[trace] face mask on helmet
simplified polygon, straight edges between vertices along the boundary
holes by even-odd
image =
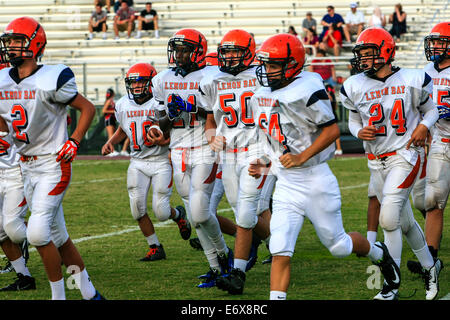
[[[280,88],[280,87],[289,80],[285,78],[286,67],[286,63],[273,61],[274,60],[267,60],[259,65],[256,70],[256,75],[259,82],[262,86],[269,87],[273,90]]]
[[[446,59],[450,58],[450,37],[442,36],[438,34],[431,34],[425,37],[424,43],[425,49],[425,54],[428,61],[439,63]]]
[[[140,77],[137,75],[130,74],[126,79],[125,77],[125,83],[129,99],[140,100],[151,98],[152,92],[150,87],[151,79],[150,77]]]
[[[377,45],[373,44],[365,44],[363,45],[358,45],[352,50],[355,57],[351,61],[352,65],[358,73],[363,72],[368,75],[373,75],[381,69],[385,65],[391,61],[385,61],[385,59],[380,56],[380,49]]]
[[[30,50],[28,50],[29,43],[29,39],[25,35],[13,34],[5,34],[0,37],[0,55],[3,61],[2,63],[9,63],[14,66],[17,67],[23,63],[25,59],[29,59],[33,58],[33,52]]]
[[[219,46],[218,51],[218,61],[221,71],[232,73],[238,73],[244,70],[249,67],[245,63],[245,61],[251,58],[252,54],[249,48],[239,47],[241,46],[227,45],[223,45]]]
[[[184,75],[197,69],[198,69],[198,65],[194,62],[197,60],[198,51],[193,44],[185,41],[179,41],[175,39],[169,40],[168,49],[168,56],[169,64],[174,66],[176,68]]]

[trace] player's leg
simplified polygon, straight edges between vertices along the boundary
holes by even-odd
[[[157,236],[152,222],[147,211],[147,200],[151,182],[151,177],[150,173],[146,172],[147,166],[146,161],[131,159],[127,174],[127,187],[130,201],[130,205],[132,216],[138,223],[139,227],[149,246],[149,250],[147,254],[141,261],[153,261],[165,259],[165,252]]]
[[[371,174],[368,189],[368,194],[369,202],[368,200],[367,223],[367,238],[371,243],[375,243],[377,236],[378,227],[379,223],[380,203],[376,195],[374,188],[374,182]]]

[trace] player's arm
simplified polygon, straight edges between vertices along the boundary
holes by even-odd
[[[124,140],[127,136],[123,129],[119,126],[118,128],[108,141],[103,145],[102,150],[102,155],[106,155],[111,153],[114,152],[114,145]]]
[[[226,146],[226,140],[224,136],[217,136],[216,134],[216,130],[217,126],[215,121],[214,114],[211,112],[207,113],[207,114],[205,126],[205,134],[209,145],[213,151],[218,152],[224,150]]]
[[[322,151],[334,142],[340,135],[340,131],[338,126],[336,122],[330,124],[322,127],[322,131],[315,141],[307,148],[301,153],[296,155],[289,153],[284,154],[279,158],[280,162],[285,168],[289,168],[303,165],[304,163],[317,154]]]

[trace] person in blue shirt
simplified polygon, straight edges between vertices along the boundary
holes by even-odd
[[[322,17],[321,23],[323,27],[322,32],[319,37],[319,41],[321,42],[325,34],[329,27],[334,24],[335,22],[338,28],[338,29],[341,33],[341,35],[344,35],[344,32],[342,26],[345,22],[343,18],[340,14],[335,13],[335,8],[331,5],[327,7],[327,14]]]

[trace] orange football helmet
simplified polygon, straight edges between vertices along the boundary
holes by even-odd
[[[427,60],[439,63],[445,59],[450,58],[450,22],[441,22],[434,26],[431,31],[430,34],[425,37],[424,42],[425,53]],[[437,44],[437,41],[442,42]]]
[[[157,73],[155,69],[151,64],[147,63],[137,63],[130,67],[126,75],[125,80],[125,84],[127,91],[129,99],[144,99],[152,96],[151,80]]]
[[[369,75],[373,75],[381,68],[385,65],[393,62],[395,55],[395,41],[389,32],[382,28],[368,28],[361,33],[358,37],[355,46],[352,50],[355,57],[354,64],[356,68],[357,72],[364,72]],[[373,48],[373,54],[361,57],[359,50]],[[366,63],[370,58],[373,62],[371,67]]]
[[[241,29],[235,29],[226,33],[222,39],[218,47],[218,64],[221,70],[229,73],[236,74],[248,68],[251,64],[255,56],[255,47],[256,49],[255,41],[251,34]],[[235,53],[230,54],[231,50]]]
[[[266,39],[258,50],[256,56],[261,64],[257,68],[256,73],[258,80],[262,86],[267,86],[273,89],[279,88],[284,83],[296,77],[301,71],[305,62],[305,49],[299,38],[291,34],[279,34]],[[268,73],[265,70],[264,63],[277,64],[281,65],[282,67],[281,71]]]
[[[174,34],[170,39],[168,43],[168,61],[169,65],[173,65],[187,73],[194,71],[205,66],[206,62],[205,60],[207,52],[207,41],[203,34],[196,30],[192,29],[182,29]],[[184,61],[180,56],[187,49],[190,53],[188,61]]]
[[[29,17],[22,17],[12,20],[6,27],[4,32],[0,37],[0,56],[3,56],[4,62],[10,63],[14,66],[18,66],[23,63],[24,59],[38,59],[43,55],[47,41],[45,32],[41,25],[35,20]],[[18,40],[22,40],[22,44],[19,46],[15,45],[11,47],[12,40]]]
[[[218,66],[217,52],[212,52],[208,54],[207,54],[205,58],[206,64],[208,66]]]

